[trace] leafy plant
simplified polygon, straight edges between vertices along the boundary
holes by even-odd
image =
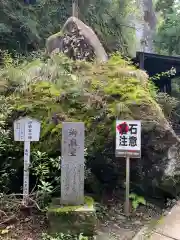
[[[157,101],[162,108],[162,109],[164,113],[167,118],[168,119],[170,120],[172,116],[172,115],[176,109],[176,108],[179,104],[179,100],[173,97],[168,95],[169,94],[164,93],[160,92],[162,93],[158,93],[156,97]]]
[[[39,183],[41,183],[41,190],[44,189],[45,185],[46,187],[45,182],[50,182],[53,184],[59,184],[60,182],[60,177],[58,173],[59,173],[60,169],[60,157],[54,158],[49,157],[47,153],[38,151],[34,151],[33,153],[32,151],[32,156],[31,169],[32,175],[36,176],[38,184]]]
[[[15,54],[14,51],[25,54],[43,47],[46,38],[55,33],[63,26],[68,17],[72,15],[72,0],[45,0],[37,1],[33,4],[25,4],[24,1],[10,0],[0,2],[0,13],[2,17],[1,19],[0,30],[1,35],[0,39],[1,49],[6,49]],[[91,26],[97,33],[108,50],[118,50],[127,54],[132,46],[132,42],[134,42],[135,34],[135,29],[132,22],[129,18],[129,14],[134,13],[138,11],[133,0],[108,1],[104,0],[94,0],[96,1],[87,0],[85,1],[79,1],[79,18]]]
[[[41,180],[39,186],[38,184],[38,188],[39,192],[46,193],[52,193],[53,188],[51,184],[47,182]]]
[[[60,159],[59,157],[55,158],[50,158],[47,153],[43,153],[39,151],[34,151],[32,154],[32,160],[31,167],[30,167],[32,175],[36,177],[36,185],[35,185],[33,190],[36,190],[36,200],[41,208],[43,209],[47,206],[50,201],[53,192],[60,188]]]
[[[59,233],[61,234],[57,234],[55,237],[49,236],[51,235],[43,234],[42,236],[42,240],[89,240],[89,238],[85,236],[83,236],[83,234],[78,235],[80,236],[74,236],[74,235]]]
[[[43,196],[48,197],[55,193],[60,187],[60,157],[61,130],[63,121],[84,121],[86,128],[86,143],[85,141],[86,154],[85,183],[87,188],[93,193],[95,192],[100,194],[108,188],[113,191],[119,181],[119,170],[117,162],[115,159],[113,147],[115,132],[112,128],[113,123],[117,117],[132,119],[138,119],[150,121],[158,121],[164,118],[163,112],[157,102],[152,96],[153,88],[153,83],[149,84],[148,77],[145,72],[136,69],[129,61],[126,61],[117,53],[110,57],[109,61],[105,63],[101,63],[80,61],[73,61],[61,54],[54,55],[50,58],[27,62],[20,62],[16,65],[12,65],[11,61],[4,65],[0,71],[0,75],[6,88],[1,93],[1,103],[4,124],[3,129],[8,130],[7,135],[6,146],[0,145],[0,152],[2,159],[2,166],[1,171],[8,173],[13,164],[17,176],[22,177],[23,171],[23,144],[12,142],[13,135],[12,126],[14,120],[21,116],[28,115],[41,121],[41,137],[39,142],[31,145],[31,165],[30,170],[31,178],[31,189],[38,190],[38,197],[42,196],[42,201],[39,205],[43,204]],[[7,170],[7,158],[14,156]],[[19,181],[17,187],[19,192],[20,186]],[[6,139],[2,137],[1,142]]]
[[[151,77],[150,80],[158,80],[162,77],[168,77],[175,76],[176,72],[176,70],[173,66],[169,71],[159,73]]]
[[[134,210],[136,210],[140,204],[145,205],[146,205],[146,203],[145,199],[141,196],[136,195],[135,193],[131,193],[129,197],[132,201],[132,206]]]

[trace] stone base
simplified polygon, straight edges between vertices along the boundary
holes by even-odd
[[[90,197],[85,197],[85,204],[81,206],[64,206],[60,205],[60,199],[53,199],[52,203],[49,208],[47,214],[49,222],[49,227],[50,225],[49,232],[52,236],[53,235],[60,233],[76,235],[78,235],[82,233],[84,236],[92,236],[96,234],[97,219],[95,210],[94,205],[94,200]]]

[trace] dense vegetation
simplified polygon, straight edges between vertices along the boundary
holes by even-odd
[[[98,192],[108,185],[115,188],[119,181],[120,174],[114,159],[114,134],[113,125],[116,117],[139,119],[139,113],[142,119],[150,121],[160,120],[165,121],[164,115],[157,101],[164,107],[165,116],[169,118],[176,104],[176,100],[167,106],[167,102],[172,101],[169,97],[165,104],[164,97],[158,96],[153,85],[145,73],[140,71],[117,55],[113,55],[107,63],[103,65],[78,61],[73,61],[62,55],[58,55],[51,58],[37,52],[32,56],[29,52],[42,48],[47,37],[53,33],[57,32],[71,14],[71,1],[50,0],[36,1],[32,4],[23,3],[22,1],[13,0],[11,1],[1,1],[0,5],[1,21],[0,27],[1,35],[0,40],[1,50],[7,50],[14,54],[12,59],[10,55],[2,51],[2,66],[0,72],[1,110],[1,144],[0,148],[1,154],[1,191],[7,192],[12,191],[19,191],[21,181],[22,163],[23,150],[21,145],[13,142],[12,128],[13,120],[20,116],[29,115],[40,120],[42,125],[41,141],[32,147],[32,170],[33,178],[32,185],[37,181],[46,188],[59,186],[60,177],[58,173],[59,169],[58,165],[60,153],[61,127],[61,122],[67,120],[84,121],[86,125],[87,137],[86,141],[87,159],[87,186],[95,188]],[[133,1],[122,0],[118,1],[99,0],[93,1],[79,1],[79,17],[95,29],[106,49],[110,52],[118,50],[123,54],[130,53],[132,49],[131,45],[134,38],[134,29],[130,26],[131,22],[127,15],[136,9]],[[164,19],[163,24],[167,23],[166,18],[168,14],[174,14],[175,8],[173,0],[168,2],[158,0],[156,10],[161,11]],[[98,187],[91,184],[92,178],[97,178]],[[162,34],[162,25],[159,29],[159,38]],[[103,166],[105,171],[98,172]],[[26,55],[19,58],[17,54]],[[19,183],[12,185],[15,181]]]
[[[71,0],[63,1],[65,0],[48,0],[34,1],[34,4],[29,4],[25,3],[21,0],[4,0],[0,2],[0,43],[1,49],[7,49],[12,52],[16,51],[22,54],[34,50],[44,47],[46,38],[59,31],[67,19],[72,13]],[[132,42],[135,40],[134,30],[129,18],[129,14],[134,13],[135,7],[132,1],[123,0],[119,1],[99,0],[89,0],[83,1],[79,1],[79,15],[80,19],[87,23],[95,30],[105,46],[107,50],[111,51],[115,50],[119,50],[123,53],[127,54],[133,50]]]
[[[180,53],[180,46],[179,42],[180,37],[179,32],[180,34],[179,24],[180,14],[179,9],[179,5],[178,1],[170,0],[167,1],[159,0],[156,6],[156,10],[160,13],[159,18],[158,29],[157,34],[155,38],[155,42],[156,50],[159,53],[167,55],[179,55]]]
[[[17,177],[22,170],[22,146],[12,142],[12,128],[13,120],[22,115],[31,115],[41,120],[42,125],[41,142],[34,146],[32,155],[33,160],[32,174],[37,178],[44,182],[47,180],[56,185],[60,178],[54,169],[53,176],[49,176],[50,169],[56,168],[60,153],[59,149],[60,143],[61,121],[68,120],[81,120],[85,122],[87,131],[91,133],[87,140],[87,147],[88,157],[92,162],[97,153],[102,150],[106,152],[106,148],[104,144],[108,145],[112,140],[112,123],[116,117],[115,110],[117,102],[119,110],[130,114],[129,103],[131,97],[134,103],[138,100],[139,94],[146,95],[143,88],[138,90],[133,89],[133,84],[137,85],[141,78],[145,81],[142,76],[136,81],[136,70],[130,73],[132,67],[120,58],[114,58],[100,70],[98,65],[81,62],[73,62],[63,56],[50,59],[38,53],[39,49],[44,48],[46,38],[52,34],[58,32],[72,12],[72,1],[55,0],[51,1],[47,0],[29,2],[17,0],[0,2],[0,14],[1,18],[0,29],[1,35],[0,40],[2,64],[3,64],[0,75],[1,81],[1,108],[2,112],[1,119],[2,134],[1,155],[3,160],[1,163],[1,181],[2,191],[6,192],[11,191],[19,191],[19,183],[22,181]],[[79,16],[84,22],[89,24],[95,30],[107,51],[112,52],[117,50],[126,55],[131,53],[133,49],[132,43],[135,38],[135,29],[132,27],[131,20],[128,15],[137,11],[134,1],[129,1],[125,0],[117,1],[100,0],[90,1],[79,1]],[[126,87],[119,83],[118,77],[122,78],[125,84],[127,78],[133,80],[129,84],[129,93]],[[105,86],[95,79],[101,78],[109,79],[114,78],[113,83],[108,81]],[[128,69],[120,70],[122,76],[118,74],[117,64],[123,66]],[[116,98],[122,95],[127,101],[127,106],[122,99],[120,103]],[[111,68],[112,60],[115,71],[109,75],[109,68]],[[8,50],[14,58],[13,59],[3,50]],[[97,136],[96,142],[92,142],[93,136]],[[52,159],[46,167],[46,163],[48,158]],[[104,155],[101,159],[105,158],[108,162],[109,157]],[[35,162],[39,162],[42,157],[42,166]],[[107,136],[102,134],[105,127]],[[12,184],[16,179],[18,184]],[[130,92],[136,90],[131,96]],[[92,127],[95,131],[89,131]],[[32,50],[36,50],[32,55]],[[31,60],[36,56],[36,60]],[[98,90],[99,86],[103,89]],[[104,143],[105,139],[109,141]],[[18,159],[15,165],[15,159]],[[111,155],[113,151],[111,148]]]
[[[156,3],[156,10],[158,13],[159,18],[157,32],[154,40],[155,44],[155,49],[157,53],[166,55],[175,56],[179,56],[180,52],[180,40],[179,42],[180,37],[179,33],[180,33],[179,23],[180,15],[179,9],[180,9],[179,1],[171,0],[163,1],[165,0],[158,0]],[[177,124],[179,124],[180,119],[179,110],[180,112],[179,103],[179,98],[180,100],[179,92],[179,88],[180,84],[179,77],[176,77],[176,78],[172,80],[172,96],[176,98],[176,102],[178,99],[178,103],[173,114],[173,120],[171,120]]]
[[[22,170],[22,162],[23,152],[20,144],[12,142],[12,128],[13,120],[20,116],[29,115],[40,120],[42,125],[41,138],[39,143],[34,144],[32,158],[35,159],[33,171],[35,175],[44,181],[54,181],[59,183],[59,168],[53,171],[52,168],[57,167],[58,156],[60,155],[61,125],[61,121],[84,121],[86,126],[87,167],[92,168],[95,163],[94,170],[102,183],[107,181],[108,176],[103,172],[101,177],[98,172],[98,166],[103,168],[102,162],[111,167],[112,171],[110,175],[115,176],[117,169],[113,167],[113,157],[114,153],[113,144],[114,134],[113,125],[116,118],[120,113],[122,118],[137,118],[139,111],[146,106],[148,110],[146,114],[146,118],[152,118],[151,112],[158,106],[152,96],[156,93],[152,84],[148,82],[146,74],[136,69],[116,55],[111,58],[108,63],[101,65],[93,63],[75,62],[63,56],[55,56],[51,59],[37,59],[33,61],[13,64],[8,55],[6,55],[4,68],[0,71],[1,87],[1,126],[2,130],[1,147],[1,186],[3,191],[8,190],[12,183],[18,175],[17,173]],[[114,188],[115,188],[118,175],[115,177]],[[49,161],[49,158],[54,158],[55,160]]]
[[[138,12],[135,5],[135,1],[121,0],[84,0],[79,1],[79,18],[92,27],[97,34],[110,56],[109,60],[105,63],[78,61],[73,60],[62,54],[56,54],[50,57],[43,53],[46,38],[59,31],[71,13],[71,7],[72,1],[54,0],[29,1],[15,0],[2,0],[0,4],[0,41],[1,57],[0,80],[0,190],[0,208],[4,209],[4,202],[8,203],[10,213],[16,206],[11,204],[12,193],[18,193],[22,191],[23,162],[23,143],[13,142],[13,121],[19,117],[28,115],[37,119],[41,122],[41,137],[39,142],[32,143],[31,148],[30,188],[32,191],[30,196],[32,201],[40,211],[45,208],[53,195],[59,196],[60,189],[61,133],[62,121],[84,121],[86,130],[85,149],[85,188],[86,192],[95,194],[96,197],[112,194],[121,188],[124,190],[125,169],[124,162],[116,158],[114,153],[115,123],[116,118],[142,120],[142,157],[141,162],[134,161],[131,170],[131,190],[142,189],[141,193],[157,194],[156,190],[162,190],[162,185],[168,183],[162,177],[169,162],[168,151],[171,145],[179,147],[179,143],[168,122],[172,120],[173,110],[179,108],[178,101],[164,93],[158,94],[157,90],[145,72],[139,70],[128,61],[123,59],[122,56],[131,56],[135,43],[135,30],[132,24],[132,20]],[[178,25],[178,16],[177,5],[171,0],[167,1],[159,0],[156,4],[157,11],[159,11],[161,21],[155,41],[157,51],[166,54],[179,54],[179,39],[177,33],[174,39],[173,34]],[[179,99],[179,91],[178,87],[174,81],[174,94]],[[172,193],[172,182],[167,192]],[[44,235],[44,239],[52,239]],[[137,195],[132,195],[137,200]],[[146,204],[141,198],[141,203]],[[180,114],[177,109],[176,114]],[[66,239],[59,237],[56,239]]]

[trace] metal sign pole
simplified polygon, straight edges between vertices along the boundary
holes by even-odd
[[[127,155],[126,160],[126,192],[125,196],[126,194],[125,203],[125,213],[127,217],[129,215],[130,203],[129,199],[130,183],[130,159]]]
[[[23,188],[23,202],[24,204],[28,204],[29,190],[29,174],[30,158],[30,141],[25,141],[24,144],[24,171]]]

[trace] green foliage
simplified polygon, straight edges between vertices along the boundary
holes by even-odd
[[[159,11],[163,13],[164,17],[165,16],[168,14],[173,12],[173,8],[175,1],[176,0],[158,0],[156,4],[156,11],[160,12]]]
[[[173,111],[174,111],[179,104],[179,100],[178,100],[174,97],[168,95],[168,94],[161,92],[157,92],[157,89],[154,89],[154,85],[152,85],[152,97],[155,98],[158,103],[161,107],[164,113],[165,117],[169,120],[171,119]],[[170,70],[165,72],[159,73],[150,78],[150,82],[153,81],[157,81],[161,79],[163,77],[173,77],[176,73],[176,69],[172,67]]]
[[[57,186],[60,182],[60,177],[58,173],[59,173],[60,169],[60,158],[50,158],[47,153],[42,153],[38,151],[36,151],[32,153],[32,158],[31,169],[32,175],[35,175],[38,180],[42,182],[41,183],[47,182],[51,182],[53,184],[57,184]],[[45,184],[44,185],[45,187]],[[41,188],[42,190],[42,187]]]
[[[172,90],[171,94],[172,98],[174,98],[175,101],[174,102],[173,107],[174,105],[173,110],[171,114],[171,121],[176,125],[177,123],[177,128],[179,129],[180,113],[180,81],[179,77],[174,77],[176,78],[172,79]],[[176,101],[176,105],[175,103]]]
[[[19,0],[4,0],[0,2],[0,12],[1,16],[0,33],[1,33],[0,40],[1,49],[7,49],[12,52],[16,51],[22,54],[44,47],[46,38],[60,30],[67,19],[72,13],[72,0],[45,0],[37,1],[34,5],[26,4]],[[110,2],[109,0],[88,0],[79,2],[79,18],[91,26],[98,34],[104,44],[109,51],[115,50],[119,50],[124,53],[127,53],[132,47],[132,42],[134,42],[135,31],[128,17],[132,13],[134,14],[135,7],[132,0],[131,1],[123,0]]]
[[[134,193],[132,193],[132,195],[131,193],[129,197],[132,201],[132,206],[134,210],[136,210],[140,204],[145,205],[146,205],[146,203],[145,199],[141,196],[139,196]]]
[[[179,42],[180,37],[179,32],[179,20],[180,16],[179,9],[179,3],[172,0],[167,1],[161,0],[162,1],[158,0],[158,9],[162,14],[163,20],[161,21],[157,31],[157,33],[155,37],[155,43],[156,51],[161,54],[170,55],[179,55],[180,53],[180,46]]]
[[[31,162],[30,171],[33,177],[35,175],[36,183],[33,189],[34,190],[36,190],[36,200],[39,206],[42,210],[46,208],[51,200],[52,194],[58,190],[59,190],[60,186],[60,159],[59,157],[55,158],[49,157],[47,153],[43,153],[39,151],[33,151],[31,155]]]
[[[13,186],[11,182],[16,181],[18,175],[18,171],[22,166],[21,160],[23,155],[21,155],[21,152],[22,146],[17,146],[17,144],[12,141],[13,135],[12,137],[12,132],[11,130],[7,128],[7,124],[6,119],[7,115],[11,112],[12,105],[10,104],[9,99],[2,95],[1,94],[0,101],[0,191],[6,193],[9,191],[10,185],[12,189],[12,190],[16,189],[14,184]],[[4,90],[4,87],[0,88]]]
[[[89,1],[90,3],[86,12],[80,10],[80,19],[84,20],[88,24],[93,28],[100,38],[107,51],[117,51],[117,50],[126,55],[128,54],[132,54],[133,48],[134,47],[132,43],[135,42],[135,28],[133,28],[133,24],[129,17],[130,14],[138,14],[137,8],[133,1],[122,0],[118,1],[117,0],[113,1],[95,0],[97,1]]]
[[[173,111],[174,111],[179,104],[179,100],[178,100],[174,97],[172,97],[165,93],[161,92],[155,92],[155,94],[153,94],[153,96],[161,107],[164,113],[165,117],[169,120],[171,119]],[[176,73],[176,69],[172,67],[169,71],[164,72],[157,74],[150,78],[150,81],[157,81],[161,79],[163,77],[173,77]],[[151,86],[154,87],[154,85]]]
[[[96,203],[96,212],[97,218],[101,221],[103,221],[105,218],[106,220],[109,215],[109,213],[107,205],[103,205],[98,203]]]
[[[57,215],[61,216],[63,213],[68,214],[70,214],[78,209],[79,209],[83,206],[82,205],[72,206],[74,205],[70,206],[72,205],[65,206],[61,207],[63,206],[58,207],[56,204],[54,207],[53,203],[49,208],[48,206],[48,212],[50,212],[56,215]],[[84,203],[88,208],[88,209],[93,211],[94,207],[94,199],[88,196],[85,196],[84,199]]]
[[[172,97],[165,93],[159,93],[157,96],[157,101],[162,108],[164,113],[166,117],[166,118],[170,120],[174,111],[176,110],[176,108],[179,104],[179,100],[173,97]]]
[[[79,236],[73,236],[69,234],[65,234],[61,233],[62,234],[58,234],[54,237],[50,236],[51,235],[43,234],[42,236],[42,240],[88,240],[91,239],[87,237],[82,235],[81,233]]]
[[[154,81],[155,80],[160,80],[161,77],[170,77],[175,75],[176,74],[176,70],[173,66],[169,71],[159,73],[151,77],[150,80]]]
[[[130,62],[123,60],[119,54],[112,55],[108,62],[104,63],[77,61],[73,61],[60,54],[47,59],[40,58],[29,62],[25,62],[19,61],[16,63],[8,61],[0,71],[0,76],[3,81],[3,87],[1,91],[2,112],[5,130],[8,131],[8,137],[12,139],[12,129],[13,121],[21,116],[28,115],[41,120],[41,136],[40,141],[32,144],[31,173],[34,180],[36,184],[39,196],[43,195],[48,198],[55,190],[59,183],[60,177],[59,173],[60,161],[59,157],[61,153],[60,149],[62,121],[82,121],[85,123],[86,135],[86,186],[100,194],[108,185],[115,188],[119,173],[115,163],[114,150],[112,149],[115,133],[112,129],[113,124],[117,116],[126,119],[145,119],[149,121],[153,120],[157,121],[164,118],[163,112],[153,97],[154,90],[152,82],[149,82],[146,73],[136,69]],[[23,160],[23,153],[22,144],[6,140],[6,152],[0,152],[3,164],[10,156],[16,159],[10,164],[15,164],[16,176],[20,176],[17,171],[22,174]],[[11,143],[13,151],[9,152],[7,145]],[[0,168],[5,172],[7,166]],[[15,145],[18,152],[14,151]]]

